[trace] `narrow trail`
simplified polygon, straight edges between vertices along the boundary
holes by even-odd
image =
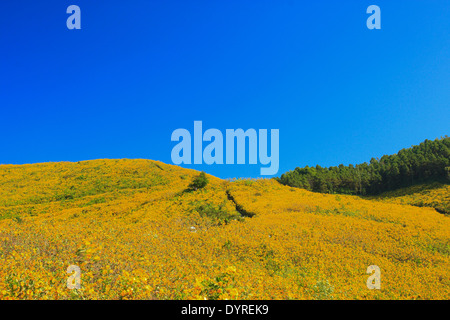
[[[238,204],[233,196],[232,196],[230,191],[228,190],[226,190],[227,198],[234,203],[237,212],[238,212],[244,217],[250,217],[250,218],[256,215],[255,213],[251,212],[248,211],[243,208],[242,205]]]

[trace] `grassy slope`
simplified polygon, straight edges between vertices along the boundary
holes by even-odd
[[[439,213],[450,214],[450,185],[437,182],[433,183],[423,184],[384,193],[380,195],[372,197],[366,197],[369,199],[374,199],[392,203],[403,204],[407,204],[422,207],[430,207],[435,208]]]
[[[208,175],[210,182],[204,190],[185,192],[189,183],[199,172],[148,160],[96,160],[76,163],[53,163],[18,166],[0,166],[0,299],[14,298],[103,299],[152,299],[209,298],[265,299],[378,298],[387,299],[410,298],[450,298],[450,220],[433,209],[369,200],[351,196],[325,195],[283,186],[273,180],[227,182]],[[82,289],[69,291],[66,287],[66,268],[73,263],[81,267],[82,273]],[[368,290],[366,268],[373,263],[381,268],[382,290]],[[241,218],[240,213],[254,214],[253,218]]]

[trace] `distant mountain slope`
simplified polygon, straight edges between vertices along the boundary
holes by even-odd
[[[322,194],[285,186],[272,179],[226,181],[207,175],[209,182],[205,187],[195,190],[187,188],[198,172],[154,161],[125,159],[85,161],[78,163],[53,163],[17,166],[0,166],[0,299],[450,299],[450,218],[431,209],[367,199],[356,196]],[[68,265],[78,265],[81,270],[81,290],[66,289]],[[381,290],[369,290],[366,285],[369,265],[378,265],[381,270]]]
[[[432,141],[426,140],[419,145],[408,149],[402,149],[396,155],[383,156],[380,160],[372,158],[369,164],[365,163],[353,166],[354,165],[323,168],[318,165],[314,167],[297,168],[282,175],[278,180],[281,183],[289,186],[302,188],[312,191],[324,193],[332,193],[373,195],[388,191],[406,187],[425,182],[436,181],[450,183],[450,138],[446,137]]]

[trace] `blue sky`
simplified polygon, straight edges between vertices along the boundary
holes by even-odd
[[[450,6],[449,0],[435,1],[373,1],[353,0],[304,2],[291,0],[239,1],[222,0],[168,1],[9,1],[0,2],[0,163],[16,164],[55,161],[74,161],[103,158],[146,158],[171,163],[171,151],[175,143],[170,141],[172,130],[183,128],[193,131],[193,121],[202,120],[204,129],[280,129],[280,174],[299,166],[325,166],[363,162],[449,133],[450,111]],[[258,177],[261,165],[186,165],[221,177]],[[366,8],[373,3],[381,8],[382,30],[368,30]],[[66,8],[73,3],[81,8],[81,30],[68,30]]]

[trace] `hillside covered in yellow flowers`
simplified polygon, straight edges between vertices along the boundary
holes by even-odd
[[[25,165],[0,165],[0,299],[450,299],[450,217],[431,208],[448,201],[449,186],[440,185],[424,193],[387,194],[371,199],[348,195],[321,194],[283,185],[272,179],[226,181],[207,175],[209,182],[205,187],[194,190],[187,188],[199,172],[148,160],[96,160],[73,163],[68,162]],[[381,290],[369,290],[366,284],[369,275],[365,273],[369,265],[378,265],[381,271]],[[76,264],[81,270],[81,289],[67,289],[67,267]]]

